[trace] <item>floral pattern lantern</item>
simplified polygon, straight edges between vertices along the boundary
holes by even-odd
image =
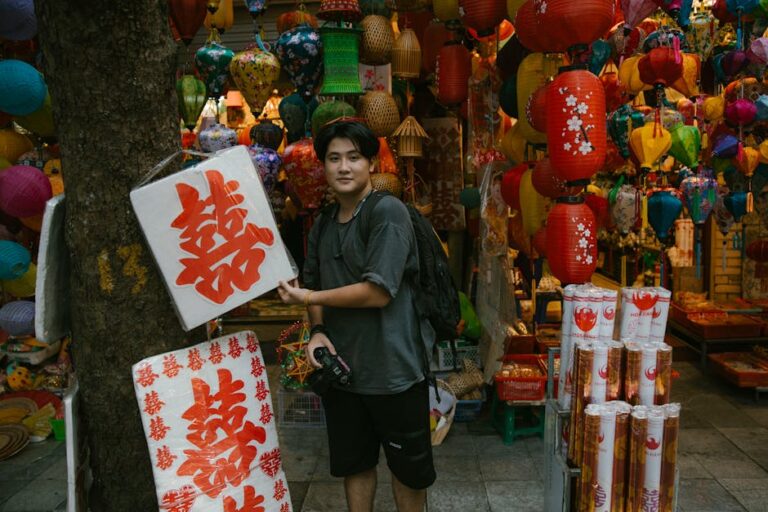
[[[327,183],[325,179],[324,166],[317,156],[314,149],[312,139],[304,138],[286,148],[283,157],[284,167],[288,181],[304,208],[315,208],[319,207],[327,190]]]
[[[317,13],[318,18],[328,21],[341,21],[354,22],[359,21],[362,17],[362,12],[358,0],[322,0]]]
[[[259,115],[271,93],[273,82],[278,78],[280,71],[280,64],[276,57],[264,48],[261,38],[257,36],[256,44],[236,54],[230,64],[230,73],[237,87],[240,91],[254,114]]]
[[[217,31],[212,31],[206,44],[197,50],[195,54],[194,60],[196,68],[207,89],[209,96],[217,98],[226,92],[226,87],[228,79],[230,75],[229,68],[232,59],[235,55],[233,51],[222,44],[218,36]]]
[[[547,136],[551,163],[557,175],[566,182],[582,182],[588,179],[602,167],[606,156],[606,150],[605,95],[601,82],[596,76],[585,70],[578,69],[562,72],[547,88]]]
[[[282,33],[279,37],[275,49],[276,54],[293,85],[301,96],[307,98],[311,97],[318,84],[323,71],[322,45],[319,33],[309,25],[303,24]]]
[[[211,153],[237,145],[237,135],[236,131],[219,123],[216,123],[200,132],[198,138],[201,149],[205,152]]]
[[[707,173],[703,172],[698,175],[689,177],[683,180],[680,185],[680,190],[683,195],[688,212],[691,219],[695,225],[696,249],[696,269],[697,277],[701,276],[701,233],[702,227],[716,204],[718,197],[718,187],[717,180]]]
[[[261,179],[268,196],[274,190],[282,160],[275,150],[255,144],[248,148],[249,155]]]
[[[634,186],[624,184],[617,190],[615,201],[611,208],[611,215],[615,226],[623,235],[633,231],[639,219],[642,206],[642,198],[639,190]]]
[[[622,157],[626,159],[630,157],[629,135],[633,129],[643,126],[645,122],[643,114],[629,105],[622,105],[609,115],[607,124],[608,132],[612,140],[618,149]]]
[[[547,235],[546,252],[552,274],[564,284],[580,284],[589,281],[597,265],[597,245],[595,219],[591,209],[584,203],[584,199],[580,197],[569,196],[563,198],[559,198],[547,217]]]
[[[177,94],[180,114],[186,128],[192,131],[195,127],[198,119],[206,103],[206,88],[204,83],[196,78],[192,75],[183,75],[176,83]]]

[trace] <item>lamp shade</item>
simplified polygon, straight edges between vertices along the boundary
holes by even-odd
[[[6,0],[0,3],[0,38],[16,41],[23,41],[33,39],[37,32],[37,21],[35,13],[33,0]]]
[[[320,30],[322,44],[324,49],[323,54],[324,77],[320,95],[353,94],[362,94],[363,90],[360,81],[358,70],[359,46],[360,29],[323,26]]]
[[[640,217],[642,200],[640,192],[637,188],[631,185],[622,185],[618,190],[615,197],[615,201],[611,207],[611,216],[616,227],[622,234],[627,234],[635,228]]]
[[[605,99],[603,86],[596,76],[585,70],[571,70],[560,74],[547,87],[547,136],[551,163],[558,177],[567,182],[571,182],[588,179],[602,167],[606,156],[606,146]]]
[[[360,45],[360,56],[361,62],[371,65],[382,65],[390,63],[393,46],[395,41],[395,37],[391,22],[387,17],[379,15],[367,15],[361,22],[362,33]]]
[[[700,59],[698,55],[687,53],[682,53],[682,65],[683,65],[681,77],[672,83],[671,87],[679,92],[687,98],[699,95],[699,90],[698,81],[700,80],[701,68]]]
[[[205,152],[211,153],[237,145],[237,135],[236,131],[227,127],[220,123],[216,123],[203,130],[199,133],[198,138],[201,149]]]
[[[396,40],[392,49],[392,75],[397,78],[402,78],[406,79],[419,77],[422,63],[422,52],[420,44],[414,30],[407,28],[402,31]]]
[[[41,214],[44,210],[46,201],[52,197],[52,191],[51,184],[47,176],[40,170],[35,167],[20,165],[9,168],[0,173],[0,209],[11,215],[18,217],[29,217]]]
[[[4,304],[0,310],[0,327],[11,336],[19,336],[30,335],[34,333],[35,303],[30,301],[14,301]]]
[[[735,222],[739,222],[743,216],[747,213],[747,193],[742,191],[738,191],[736,192],[731,192],[723,198],[723,202],[726,209],[730,212],[733,217]]]
[[[327,189],[323,163],[318,159],[313,146],[312,139],[304,138],[288,146],[285,150],[283,157],[284,167],[288,181],[304,208],[316,208],[320,206]]]
[[[654,230],[658,239],[663,242],[667,240],[671,229],[682,210],[682,203],[678,197],[672,191],[666,190],[662,190],[653,193],[648,199],[647,203],[648,221]]]
[[[548,37],[549,31],[544,29],[544,25],[538,17],[536,8],[533,0],[526,0],[519,8],[514,19],[514,24],[518,38],[523,47],[533,52],[544,52],[548,51]]]
[[[274,149],[254,144],[248,148],[249,155],[261,179],[267,194],[272,192],[276,184],[279,170],[282,164],[282,159]]]
[[[547,220],[547,235],[546,252],[552,274],[564,284],[583,283],[589,281],[597,265],[597,248],[595,219],[591,209],[585,204],[583,198],[568,197],[559,199],[550,211]]]
[[[222,95],[226,90],[226,85],[230,75],[229,66],[235,54],[232,50],[223,45],[218,39],[218,36],[212,35],[206,43],[196,51],[194,60],[196,68],[200,77],[205,84],[209,95],[216,98]]]
[[[541,1],[536,15],[540,22],[540,27],[545,27],[547,51],[556,52],[563,52],[578,45],[589,45],[607,33],[614,23],[615,0],[583,0],[576,2],[569,0],[549,0],[545,3]]]
[[[23,61],[11,59],[0,60],[0,111],[14,115],[29,115],[36,111],[43,106],[47,93],[47,87],[42,76],[35,68]]]
[[[464,25],[473,29],[477,32],[478,36],[484,37],[494,33],[495,27],[502,22],[507,14],[506,4],[506,0],[459,0],[461,18]]]
[[[639,68],[639,63],[642,56],[634,55],[623,60],[619,67],[619,81],[624,84],[628,93],[633,95],[637,95],[644,90],[649,90],[652,86],[648,84],[641,78]]]
[[[670,133],[671,137],[671,145],[668,153],[684,165],[690,168],[695,169],[699,164],[699,155],[701,148],[701,134],[697,126],[681,125],[676,126]]]
[[[437,74],[437,100],[441,103],[448,106],[454,106],[466,101],[468,94],[468,81],[472,71],[470,54],[466,47],[457,42],[450,42],[445,44],[438,55]]]
[[[207,13],[206,2],[202,0],[168,0],[169,15],[180,38],[186,45],[189,45],[197,32],[203,24]]]
[[[257,144],[275,151],[279,148],[283,140],[283,128],[268,119],[259,119],[257,123],[250,129],[250,138],[253,144]]]
[[[205,105],[207,97],[205,84],[193,75],[184,75],[176,81],[178,103],[180,115],[186,128],[192,131],[195,127],[198,119]]]
[[[274,49],[282,67],[288,75],[291,82],[302,97],[310,98],[319,84],[323,69],[323,50],[320,36],[316,29],[307,24],[302,24],[283,32],[279,37]]]
[[[215,28],[223,33],[224,32],[232,27],[234,23],[234,11],[233,0],[220,0],[216,9],[211,13],[210,5],[204,21],[205,28],[211,29]]]
[[[664,128],[661,124],[649,123],[639,128],[635,128],[630,134],[630,146],[634,154],[638,160],[642,169],[650,170],[659,159],[670,149],[672,141],[670,132]]]
[[[620,3],[621,9],[624,16],[624,26],[630,29],[635,27],[647,17],[654,13],[658,9],[658,5],[652,0],[621,0]]]
[[[12,280],[20,278],[27,272],[31,262],[31,256],[29,250],[18,243],[6,240],[0,240],[0,279],[5,280]]]

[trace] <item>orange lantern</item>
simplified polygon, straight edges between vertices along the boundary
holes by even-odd
[[[524,47],[534,52],[542,52],[546,51],[547,45],[547,34],[536,15],[536,11],[533,0],[527,0],[518,10],[514,21],[514,25],[518,39]]]
[[[205,0],[168,0],[169,10],[169,14],[175,28],[178,33],[181,40],[188,46],[205,20],[207,9]]]
[[[318,28],[318,22],[315,16],[306,10],[306,9],[302,3],[298,9],[281,14],[277,19],[276,23],[278,35],[301,24],[307,24],[314,28]]]
[[[563,285],[584,283],[589,281],[597,265],[597,248],[595,219],[592,211],[584,202],[582,197],[570,196],[559,198],[556,205],[550,210],[547,220],[546,252],[552,274],[561,281]]]
[[[462,13],[462,20],[465,25],[475,30],[478,36],[484,37],[493,34],[496,26],[503,21],[507,13],[505,0],[460,0],[459,4],[460,6],[459,12]]]
[[[614,0],[549,0],[541,3],[536,15],[546,35],[546,50],[552,52],[564,52],[575,47],[589,45],[607,33],[613,24],[615,5]]]
[[[438,56],[437,75],[437,99],[441,104],[453,106],[465,102],[468,96],[468,81],[471,74],[471,59],[468,49],[458,42],[452,41],[443,46]]]

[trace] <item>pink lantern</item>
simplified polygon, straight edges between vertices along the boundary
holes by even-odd
[[[744,125],[745,126],[750,124],[754,121],[757,114],[757,109],[754,103],[748,99],[742,98],[730,103],[726,105],[725,112],[725,117],[728,123],[734,126]]]
[[[44,173],[35,167],[20,165],[6,168],[0,175],[0,208],[8,214],[18,217],[29,217],[42,214],[45,208],[46,201],[52,197],[52,189],[50,181]]]
[[[285,150],[283,157],[283,163],[288,181],[304,208],[318,208],[327,190],[327,183],[325,179],[324,167],[317,157],[313,145],[312,139],[304,138],[288,146]]]
[[[652,0],[621,0],[621,8],[624,14],[624,24],[627,29],[631,29],[635,27],[647,17],[654,13],[659,6]]]

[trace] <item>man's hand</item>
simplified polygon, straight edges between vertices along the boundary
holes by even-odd
[[[277,289],[279,296],[284,303],[296,305],[297,304],[305,304],[305,300],[308,294],[312,292],[310,290],[298,287],[298,281],[295,279],[289,283],[284,281],[279,281],[279,285]]]
[[[325,334],[318,332],[313,335],[305,348],[307,359],[313,367],[318,368],[322,367],[320,363],[314,359],[314,349],[321,347],[326,347],[332,354],[336,354],[335,348],[329,338]]]

